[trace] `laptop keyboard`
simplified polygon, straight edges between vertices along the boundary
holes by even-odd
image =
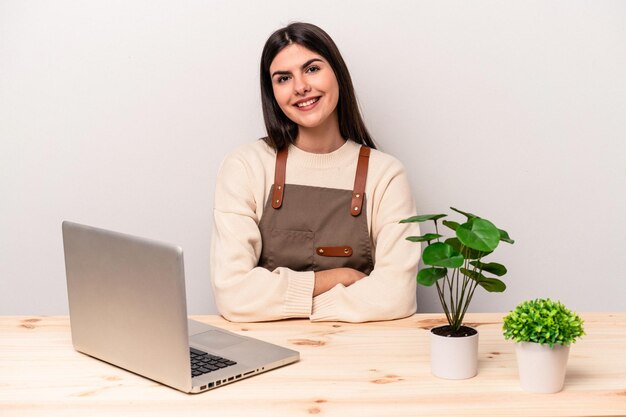
[[[190,348],[190,353],[192,377],[196,377],[208,373],[222,369],[236,364],[236,362],[229,360],[225,358],[209,354],[191,347]]]

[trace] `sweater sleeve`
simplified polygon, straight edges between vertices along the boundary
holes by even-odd
[[[257,266],[262,246],[261,234],[258,225],[257,204],[263,204],[263,193],[254,195],[252,183],[254,177],[244,159],[235,155],[227,158],[223,163],[219,171],[216,183],[213,234],[211,245],[211,280],[216,303],[219,311],[227,319],[233,321],[265,321],[299,317],[310,317],[314,282],[314,272],[298,272],[285,268],[278,268],[272,271]]]
[[[401,164],[397,162],[387,179],[376,185],[368,201],[372,201],[372,239],[375,250],[374,268],[370,275],[347,287],[339,284],[329,291],[314,298],[311,321],[335,321],[360,322],[395,319],[409,316],[416,312],[416,275],[420,254],[420,246],[405,240],[408,235],[419,235],[419,227],[417,223],[399,224],[400,220],[415,215],[415,207],[407,175]]]

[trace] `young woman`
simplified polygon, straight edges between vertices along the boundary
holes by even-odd
[[[415,224],[398,224],[399,220],[416,214],[406,171],[398,160],[377,150],[362,120],[348,70],[334,42],[323,30],[311,24],[294,23],[273,33],[267,41],[262,54],[260,76],[263,108],[267,137],[236,150],[225,159],[218,174],[215,196],[214,227],[211,254],[211,276],[217,307],[224,317],[233,321],[260,321],[302,317],[318,320],[358,322],[406,317],[416,312],[416,273],[419,256],[419,248],[405,240],[406,236],[419,234]]]

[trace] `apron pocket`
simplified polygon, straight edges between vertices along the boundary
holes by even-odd
[[[266,268],[273,270],[278,267],[285,267],[297,271],[309,271],[314,270],[314,233],[310,231],[289,230],[281,229],[272,229],[270,232],[270,242],[263,242],[264,248],[263,252],[267,254],[266,264]]]

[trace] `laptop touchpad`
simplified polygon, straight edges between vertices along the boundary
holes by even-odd
[[[223,349],[243,342],[245,339],[232,335],[216,330],[211,330],[195,335],[191,336],[190,340],[201,345],[214,349]]]

